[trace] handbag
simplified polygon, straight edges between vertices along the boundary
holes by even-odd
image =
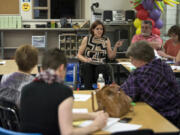
[[[122,89],[117,85],[108,85],[110,86],[105,86],[101,89],[96,91],[96,98],[98,106],[98,110],[103,110],[108,113],[110,117],[118,117],[118,118],[124,115],[130,111],[132,110],[131,107],[131,101],[130,97],[126,95]],[[95,111],[94,106],[94,94],[92,94],[92,106],[93,111]]]

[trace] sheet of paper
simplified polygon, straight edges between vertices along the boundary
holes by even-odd
[[[123,123],[117,122],[107,128],[103,129],[105,131],[111,132],[111,133],[123,131],[130,131],[139,129],[142,125],[133,124]]]
[[[7,61],[0,61],[0,65],[4,65],[6,62]]]
[[[73,111],[71,112],[76,113],[88,113],[88,109],[86,108],[75,108],[71,110]]]
[[[127,64],[127,65],[131,64],[132,65],[130,62],[118,62],[118,64]]]
[[[171,65],[172,70],[180,70],[180,66]]]
[[[92,96],[89,94],[74,94],[74,99],[75,97],[74,101],[86,101]]]
[[[118,64],[124,65],[130,68],[130,70],[133,70],[137,68],[129,62],[119,62]]]
[[[118,122],[120,119],[121,118],[108,118],[108,121],[106,127],[103,128],[103,130],[104,130],[108,128],[113,125],[113,124]],[[85,127],[91,124],[92,124],[93,121],[91,120],[87,120],[85,121],[80,124],[79,123],[79,127]]]
[[[123,131],[130,131],[139,129],[142,125],[133,124],[123,123],[117,122],[121,119],[119,118],[108,118],[108,121],[106,127],[105,127],[101,130],[106,131],[111,132],[111,133]],[[89,125],[94,121],[91,120],[87,120],[85,121],[79,121],[78,125],[77,126],[81,127],[85,127]]]

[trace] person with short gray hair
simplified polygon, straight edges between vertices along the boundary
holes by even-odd
[[[131,62],[136,68],[133,72],[131,72],[127,80],[120,86],[124,91],[126,94],[132,98],[132,100],[136,102],[139,101],[145,102],[151,106],[156,110],[162,115],[176,125],[180,127],[178,123],[178,120],[180,123],[180,93],[178,85],[174,74],[170,66],[168,65],[160,59],[156,59],[154,53],[153,49],[149,44],[147,41],[137,41],[137,42],[133,44],[128,48],[127,52],[127,56],[130,58]]]
[[[132,44],[138,41],[144,40],[150,43],[151,46],[156,50],[157,50],[161,49],[163,41],[162,40],[159,35],[153,34],[152,31],[152,22],[148,20],[144,20],[141,25],[141,34],[137,34],[133,36],[131,43]]]
[[[151,62],[155,57],[154,51],[152,47],[150,46],[148,42],[144,41],[140,41],[135,43],[134,44],[134,45],[129,47],[126,53],[127,56],[129,57],[133,57],[133,58],[147,62]],[[138,47],[141,46],[140,48]]]

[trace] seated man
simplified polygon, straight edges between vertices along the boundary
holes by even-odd
[[[178,126],[178,119],[180,119],[180,92],[178,89],[178,84],[177,84],[175,76],[170,66],[165,63],[160,59],[155,59],[155,55],[152,47],[150,47],[149,43],[145,41],[138,41],[129,47],[127,51],[127,56],[131,58],[131,62],[136,68],[129,76],[127,80],[121,85],[121,87],[125,92],[126,94],[132,98],[132,100],[145,102],[150,105],[162,115],[172,122],[173,123]]]
[[[153,47],[155,51],[153,52],[155,52],[155,56],[159,58],[159,55],[158,55],[156,50],[160,50],[162,48],[162,44],[163,42],[161,38],[159,38],[161,37],[157,35],[152,33],[152,22],[148,20],[146,20],[142,22],[141,27],[141,34],[137,35],[134,35],[131,42],[132,44],[138,41],[143,40],[148,41],[151,46],[152,47]]]

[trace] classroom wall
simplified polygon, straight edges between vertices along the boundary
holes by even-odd
[[[0,4],[1,2],[0,7],[0,14],[19,14],[19,0],[0,0]]]
[[[92,4],[93,3],[98,2],[99,4],[99,9],[102,10],[100,9],[105,10],[117,10],[121,9],[125,10],[132,9],[131,6],[132,8],[130,1],[131,0],[84,0],[85,2],[85,11],[83,11],[85,14],[85,19],[89,19],[90,21],[91,17],[91,11],[90,7]]]
[[[85,19],[90,20],[91,18],[91,11],[90,6],[93,4],[91,3],[99,2],[99,9],[102,10],[117,10],[122,9],[126,10],[131,9],[131,7],[130,0],[81,0],[82,4],[81,2],[82,14],[81,12],[83,19]],[[27,12],[24,12],[22,9],[22,8],[20,8],[20,13],[21,13],[23,20],[27,20],[32,19],[32,8],[29,8],[31,9]],[[20,7],[22,6],[23,0],[19,0],[20,5],[19,5]],[[32,7],[32,0],[30,0],[30,4]]]
[[[166,28],[166,33],[171,26],[176,24],[177,20],[177,6],[175,5],[174,7],[168,6],[167,7],[166,20],[166,26],[165,24]]]

